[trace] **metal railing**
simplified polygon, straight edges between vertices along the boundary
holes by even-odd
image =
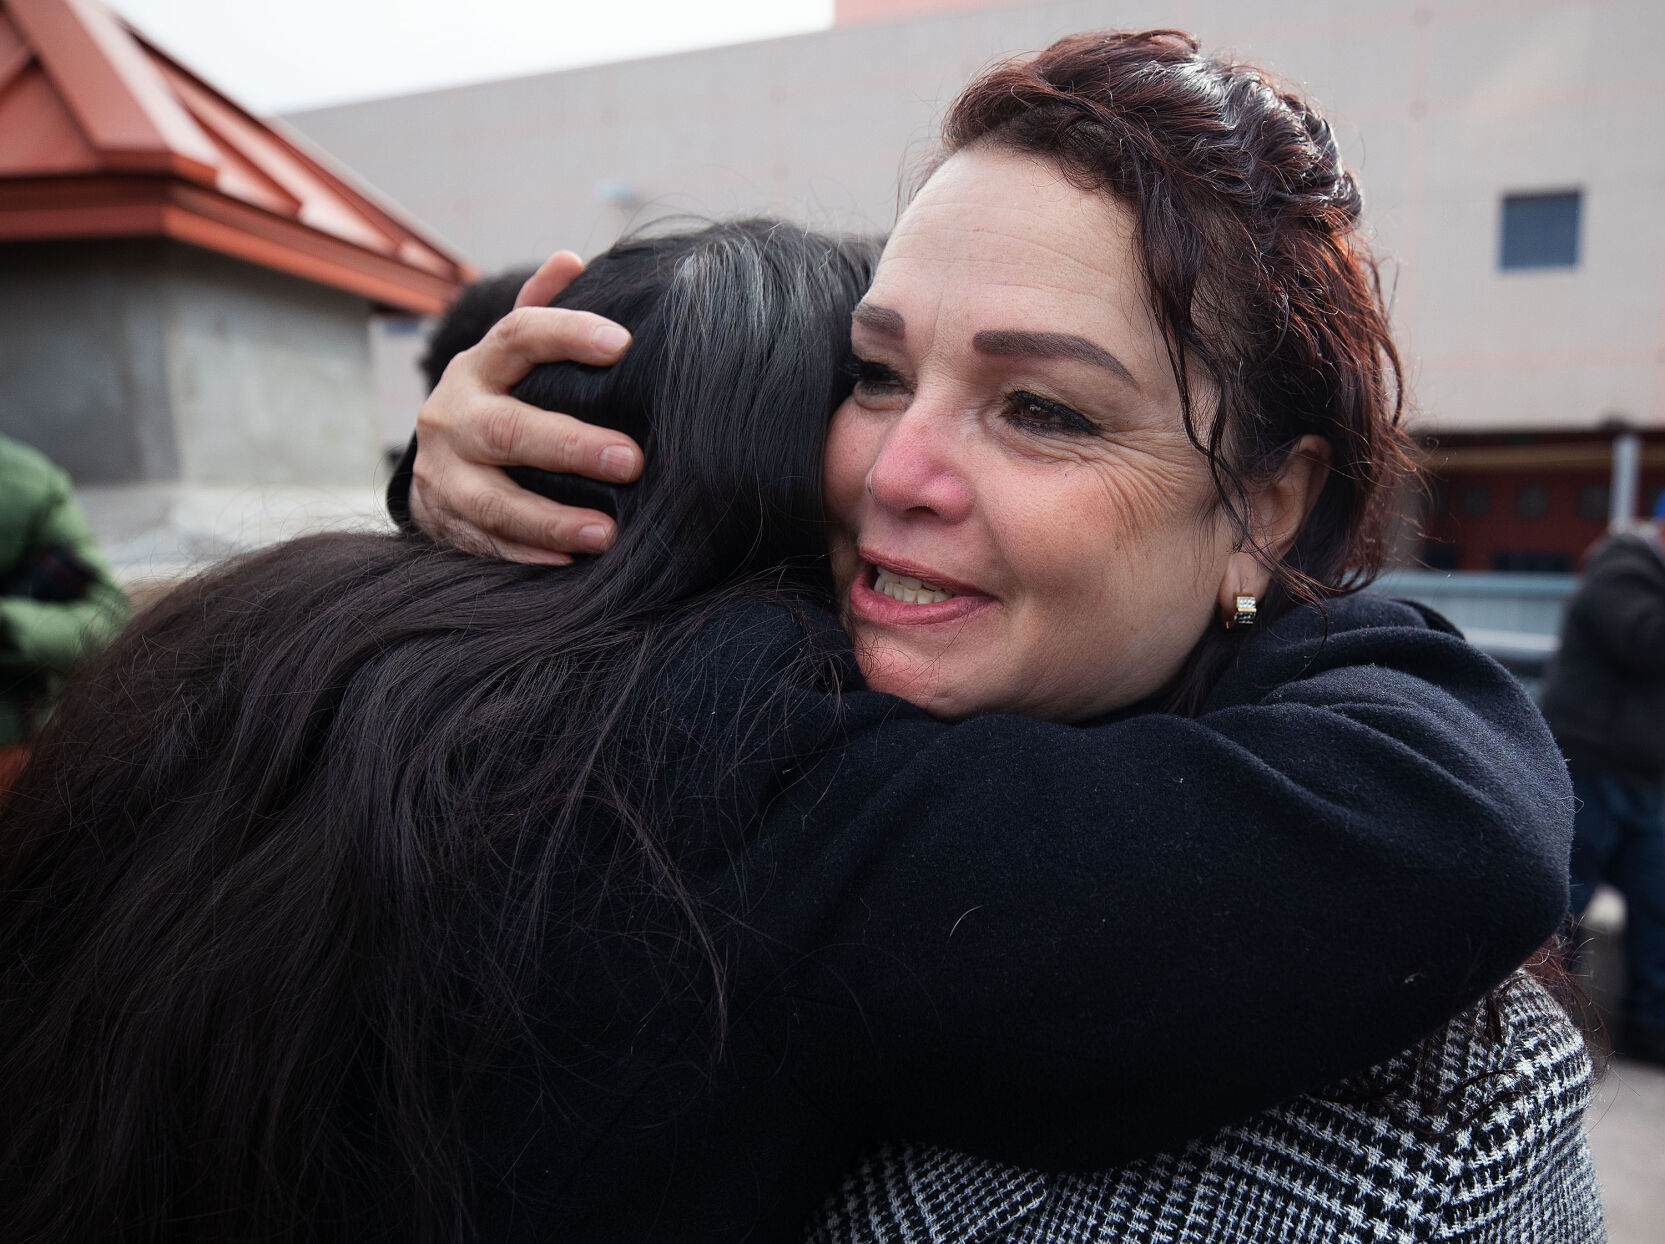
[[[1516,674],[1535,694],[1547,664],[1557,649],[1562,614],[1579,581],[1577,575],[1409,570],[1395,570],[1382,575],[1372,590],[1387,595],[1412,599],[1430,607],[1449,619],[1473,643]]]

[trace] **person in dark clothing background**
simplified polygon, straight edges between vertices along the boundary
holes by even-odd
[[[1663,498],[1651,521],[1636,530],[1610,535],[1589,553],[1582,584],[1568,605],[1557,654],[1546,675],[1541,705],[1567,761],[1578,801],[1571,861],[1572,913],[1581,917],[1598,885],[1606,882],[1624,894],[1626,970],[1620,1045],[1629,1054],[1665,1065],[1665,746],[1665,504]]]

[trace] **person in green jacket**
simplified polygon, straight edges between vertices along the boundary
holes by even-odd
[[[34,449],[0,435],[0,748],[27,742],[32,726],[43,718],[57,680],[83,655],[112,638],[130,616],[129,602],[114,581],[66,473]]]

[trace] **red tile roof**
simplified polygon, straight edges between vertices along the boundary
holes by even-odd
[[[0,241],[104,237],[168,237],[363,296],[382,306],[419,313],[440,312],[474,273],[466,263],[293,134],[253,116],[176,63],[96,0],[0,0]]]

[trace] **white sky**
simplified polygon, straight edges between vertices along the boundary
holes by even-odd
[[[254,113],[270,114],[374,97],[824,29],[831,25],[834,0],[284,0],[280,5],[247,0],[106,0],[107,4],[174,57]]]

